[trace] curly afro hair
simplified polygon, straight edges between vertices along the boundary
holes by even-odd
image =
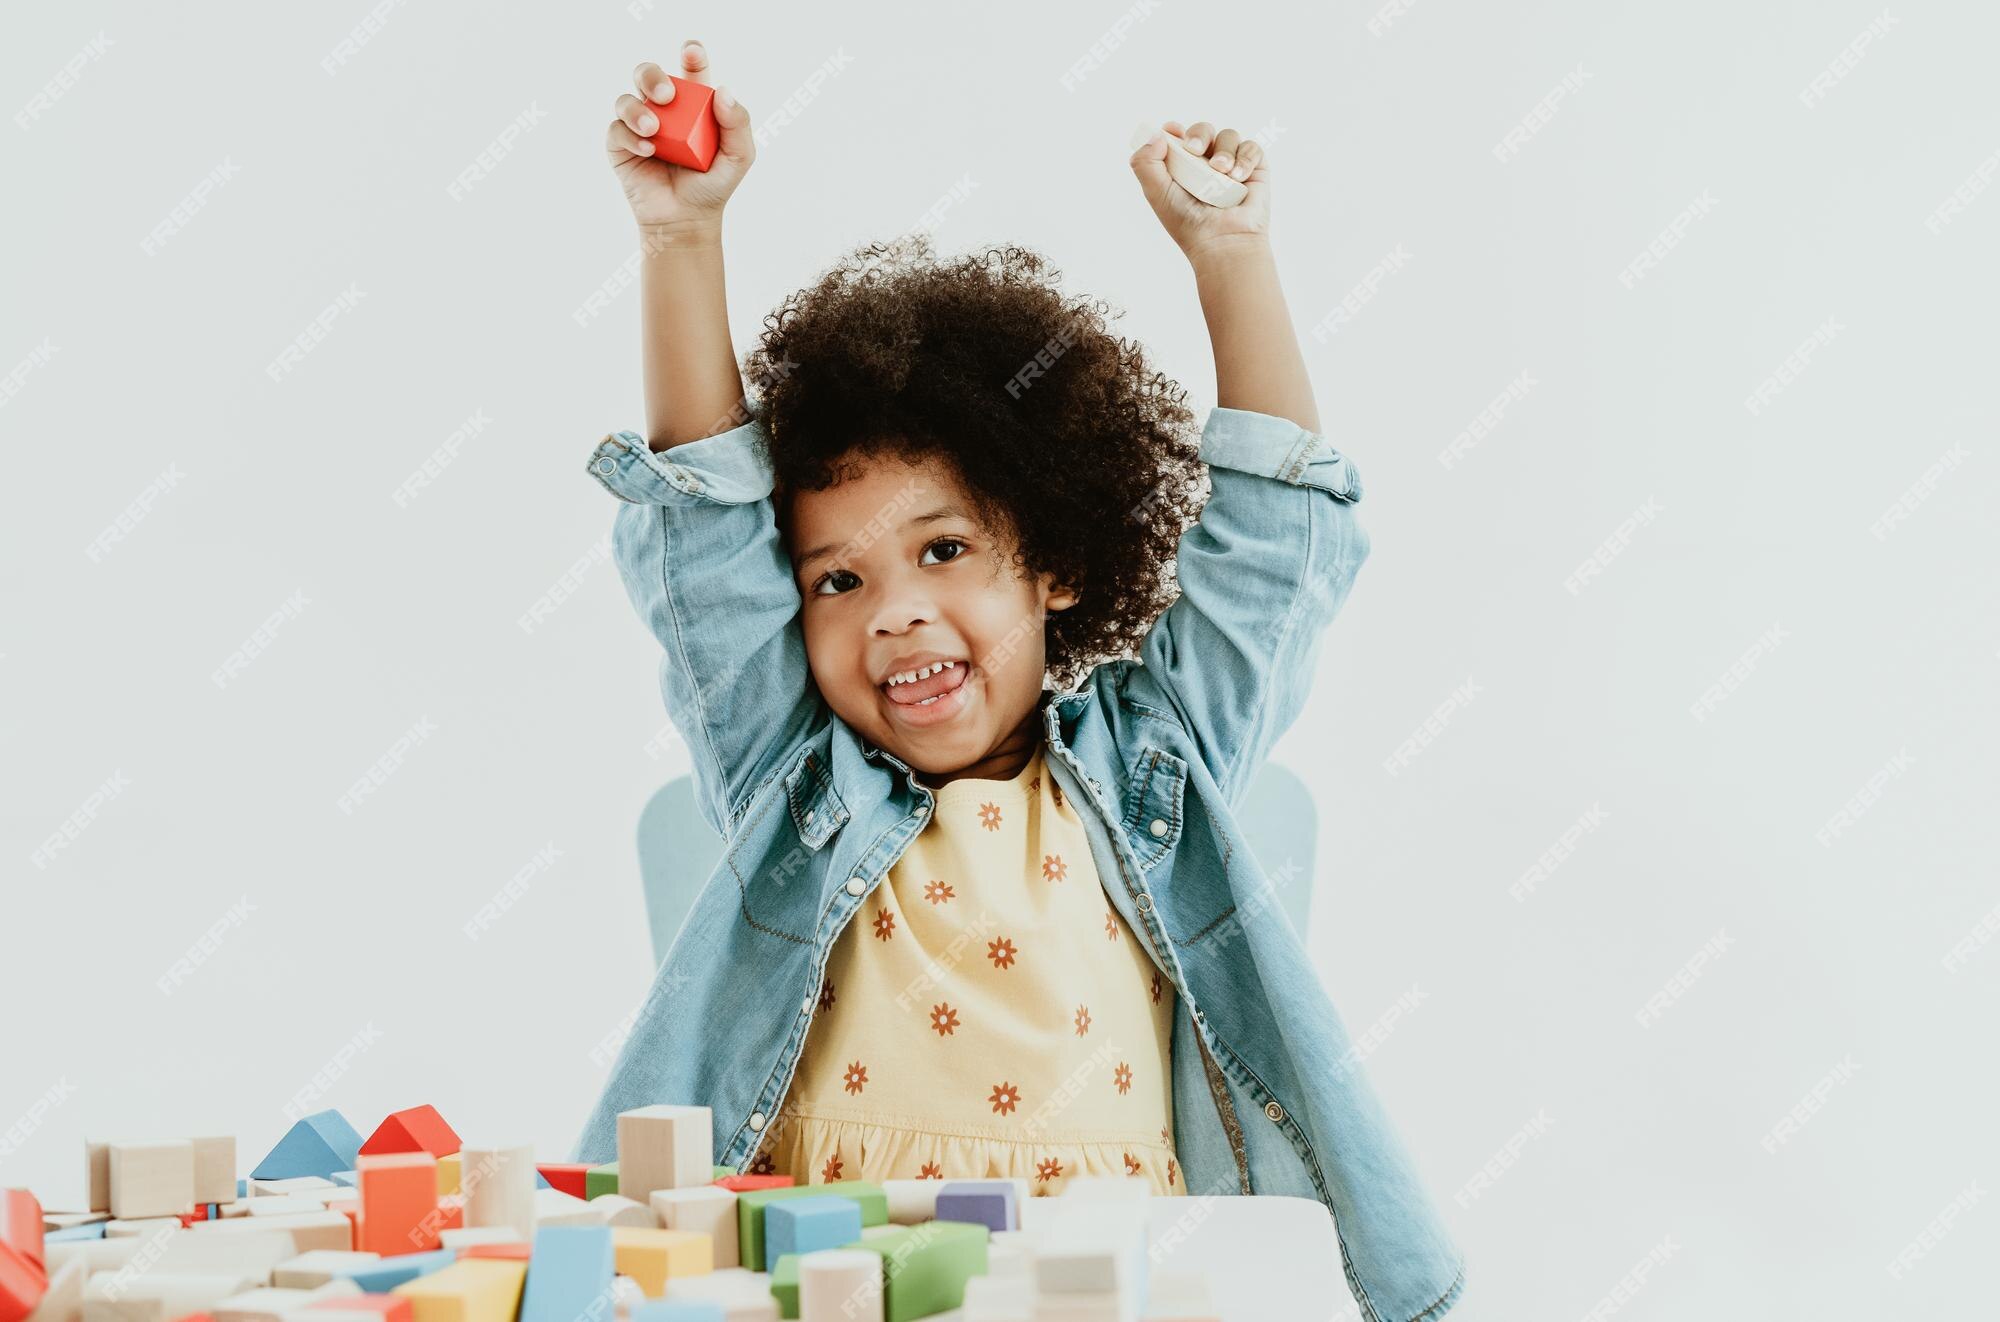
[[[839,482],[853,463],[885,455],[913,462],[936,457],[958,475],[987,526],[1013,535],[1019,572],[1050,575],[1079,594],[1076,605],[1047,617],[1045,639],[1049,670],[1060,690],[1070,690],[1103,661],[1130,655],[1174,594],[1172,570],[1178,540],[1205,500],[1198,434],[1182,387],[1151,367],[1140,344],[1112,335],[1105,319],[1122,315],[1100,300],[1060,293],[1061,273],[1031,249],[1005,244],[939,261],[924,233],[858,246],[772,312],[744,365],[767,437],[779,528],[789,541],[790,493],[823,490]]]

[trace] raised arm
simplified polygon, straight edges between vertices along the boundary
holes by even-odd
[[[1267,230],[1268,170],[1258,144],[1200,122],[1183,131],[1167,124],[1190,148],[1250,186],[1243,204],[1227,210],[1207,207],[1172,182],[1163,165],[1166,147],[1157,140],[1133,154],[1132,165],[1150,204],[1191,264],[1215,352],[1218,402],[1204,429],[1199,455],[1209,467],[1211,495],[1198,522],[1181,536],[1176,565],[1180,594],[1144,639],[1137,662],[1116,662],[1117,673],[1134,697],[1172,711],[1187,731],[1211,777],[1231,801],[1239,801],[1276,740],[1295,720],[1309,695],[1325,629],[1343,605],[1370,544],[1352,509],[1363,491],[1355,467],[1322,437],[1309,380],[1279,285]]]

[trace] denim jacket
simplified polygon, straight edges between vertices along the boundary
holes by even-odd
[[[1317,434],[1269,414],[1215,407],[1198,451],[1211,473],[1211,499],[1178,544],[1179,596],[1154,624],[1137,657],[1100,664],[1073,692],[1043,692],[1040,708],[1052,773],[1083,819],[1106,895],[1179,996],[1171,1045],[1175,1144],[1188,1192],[1314,1197],[1331,1211],[1349,1284],[1366,1322],[1417,1322],[1442,1316],[1463,1291],[1463,1264],[1288,918],[1236,823],[1234,808],[1307,697],[1324,637],[1370,547],[1353,509],[1363,490],[1354,466]],[[715,1162],[742,1170],[787,1096],[835,940],[930,817],[935,798],[903,761],[857,734],[826,705],[809,672],[797,588],[776,528],[772,476],[760,418],[656,453],[632,431],[610,434],[593,449],[588,470],[618,500],[612,550],[629,597],[664,652],[659,673],[667,710],[689,746],[699,810],[726,845],[640,1005],[571,1159],[614,1161],[618,1112],[663,1101],[711,1107]]]

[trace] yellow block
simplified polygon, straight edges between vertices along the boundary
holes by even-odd
[[[461,1193],[460,1176],[461,1169],[460,1154],[454,1153],[437,1159],[437,1191],[440,1195]]]
[[[616,1273],[634,1278],[647,1298],[663,1297],[667,1278],[705,1274],[713,1271],[713,1239],[707,1232],[614,1226],[612,1232]]]
[[[394,1287],[391,1293],[410,1298],[415,1322],[513,1322],[517,1314],[528,1265],[525,1261],[498,1259],[462,1259],[444,1268]]]

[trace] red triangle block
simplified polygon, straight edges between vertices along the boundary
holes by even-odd
[[[437,1158],[460,1152],[461,1140],[434,1107],[426,1104],[396,1112],[385,1118],[358,1150],[363,1154],[398,1153],[424,1151]]]

